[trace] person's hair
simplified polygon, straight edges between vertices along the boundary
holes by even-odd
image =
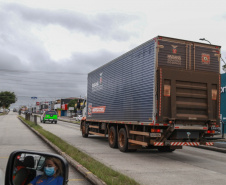
[[[47,157],[46,160],[51,160],[58,168],[55,173],[57,177],[58,176],[61,175],[62,176],[63,175],[62,164],[60,160],[54,157]]]

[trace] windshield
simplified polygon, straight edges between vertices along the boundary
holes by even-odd
[[[45,114],[56,115],[57,115],[56,111],[46,111]]]

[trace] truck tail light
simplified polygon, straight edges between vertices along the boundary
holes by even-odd
[[[151,132],[154,133],[162,133],[164,131],[161,129],[151,129]]]
[[[216,132],[213,130],[209,130],[208,129],[207,134],[214,134]]]

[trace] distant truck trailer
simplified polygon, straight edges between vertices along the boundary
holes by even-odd
[[[170,152],[186,146],[213,145],[213,141],[209,142],[207,138],[213,136],[215,127],[219,126],[220,122],[220,55],[220,46],[172,38],[161,36],[157,36],[88,74],[87,105],[86,115],[81,122],[81,130],[83,138],[92,135],[107,137],[111,148],[118,148],[123,152],[144,148],[156,148],[160,151]]]

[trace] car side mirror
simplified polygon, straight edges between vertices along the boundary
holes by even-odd
[[[43,152],[35,151],[19,150],[11,153],[8,160],[7,167],[5,175],[5,185],[18,185],[24,183],[24,184],[28,184],[33,180],[41,178],[45,177],[44,178],[46,179],[51,178],[55,180],[59,180],[57,184],[61,185],[67,185],[68,181],[68,162],[61,156],[60,155]],[[46,168],[44,171],[44,166],[50,167],[51,165],[52,163],[54,167],[54,174],[48,174]]]

